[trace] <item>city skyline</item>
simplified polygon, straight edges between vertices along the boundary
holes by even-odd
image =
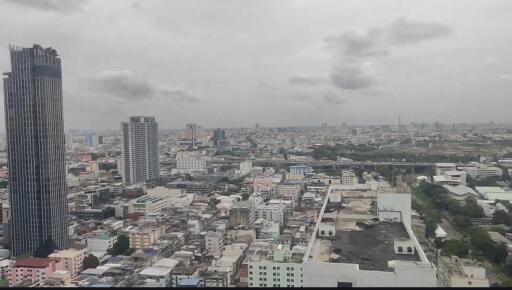
[[[6,27],[20,15],[26,15],[30,20],[10,30],[3,31],[0,46],[5,48],[11,43],[28,46],[34,43],[59,48],[59,52],[67,57],[63,67],[66,77],[64,84],[66,128],[100,129],[117,127],[118,122],[132,115],[151,115],[158,118],[162,128],[181,128],[190,121],[212,128],[227,127],[235,121],[243,127],[252,127],[255,123],[275,127],[315,125],[324,122],[358,124],[394,124],[399,113],[403,120],[453,122],[510,122],[506,109],[511,101],[508,97],[512,84],[508,38],[512,31],[507,22],[507,13],[512,7],[508,1],[489,1],[485,3],[461,1],[431,1],[427,4],[415,1],[358,2],[320,1],[260,1],[243,5],[230,1],[216,1],[214,5],[200,1],[175,2],[155,1],[15,1],[0,1],[0,23]],[[0,67],[7,71],[8,59],[0,53]],[[236,17],[222,17],[225,10]],[[461,6],[466,13],[458,16]],[[64,18],[67,26],[58,25]],[[159,11],[170,11],[173,17]]]

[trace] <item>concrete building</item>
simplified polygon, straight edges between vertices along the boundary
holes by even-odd
[[[486,277],[486,271],[483,266],[472,260],[459,258],[455,256],[447,257],[441,256],[438,265],[438,275],[445,287],[489,287],[490,285],[489,281]]]
[[[112,247],[117,240],[117,236],[113,235],[110,235],[105,232],[92,233],[93,234],[87,238],[86,243],[87,248],[92,255],[96,256],[99,260],[106,254],[108,249]]]
[[[130,248],[136,249],[136,250],[149,248],[154,245],[156,241],[158,241],[162,233],[162,228],[158,226],[143,226],[139,227],[132,227],[127,229],[126,231],[128,234],[130,244]]]
[[[209,254],[216,256],[220,256],[224,249],[224,245],[223,240],[224,242],[224,236],[222,233],[218,232],[208,232],[205,237],[205,241],[206,249],[208,250]]]
[[[213,133],[213,143],[215,147],[219,147],[225,145],[226,143],[226,135],[225,130],[218,128],[219,129],[215,129]]]
[[[435,175],[444,175],[445,172],[450,171],[456,171],[456,165],[453,163],[436,163],[435,166]]]
[[[42,48],[36,44],[31,48],[10,46],[11,70],[4,79],[5,121],[9,175],[9,194],[11,214],[10,224],[13,255],[32,253],[41,245],[49,239],[53,240],[58,249],[65,249],[68,244],[68,228],[67,221],[68,207],[66,193],[65,139],[64,134],[61,60],[54,48]]]
[[[306,166],[300,165],[298,166],[290,166],[289,169],[291,174],[299,174],[304,176],[305,175],[313,172],[313,168],[309,166]]]
[[[159,176],[158,139],[158,125],[154,117],[142,116],[131,116],[128,122],[121,122],[122,140],[122,171],[123,181],[128,184],[141,183],[157,179]]]
[[[356,172],[350,171],[342,171],[341,178],[341,184],[350,185],[358,184],[359,183],[358,178],[355,173]]]
[[[248,266],[249,270],[249,287],[288,287],[303,287],[303,273],[302,260],[304,255],[304,251],[295,251],[291,250],[289,245],[278,244],[251,255],[249,258]]]
[[[176,168],[172,170],[172,174],[204,174],[206,171],[206,158],[200,155],[199,152],[195,151],[191,152],[184,151],[177,153],[176,160]]]
[[[272,204],[257,204],[255,208],[255,218],[258,219],[260,218],[269,221],[273,221],[278,223],[282,228],[286,221],[286,204],[282,203],[276,204]]]
[[[133,212],[144,213],[159,212],[163,209],[171,206],[172,197],[161,195],[146,195],[130,201],[129,209],[129,213],[135,213]]]
[[[474,163],[469,166],[461,167],[459,167],[459,170],[464,171],[473,178],[479,179],[494,176],[500,176],[503,174],[503,170],[501,168],[494,166],[489,166],[484,164]]]
[[[454,170],[455,171],[441,171],[444,173],[441,175],[437,175],[433,176],[433,181],[435,184],[444,185],[454,186],[465,185],[466,183],[466,173],[467,172]]]
[[[411,228],[410,215],[410,204],[406,207],[405,202],[411,197],[399,197],[400,194],[379,192],[374,190],[358,191],[352,191],[341,188],[337,185],[332,185],[329,189],[313,231],[310,242],[303,260],[303,287],[436,287],[436,274],[434,268],[425,255]],[[343,203],[330,201],[330,195],[335,192],[341,192],[343,199]],[[320,233],[322,228],[326,229],[325,234]]]
[[[239,166],[240,174],[241,175],[247,175],[251,173],[252,167],[252,161],[250,160],[245,160],[241,161]]]
[[[12,267],[7,269],[6,277],[8,281],[10,287],[12,287],[26,281],[33,283],[38,283],[43,284],[54,272],[59,270],[63,270],[63,264],[59,259],[43,258],[30,257],[28,258],[22,258],[16,261],[16,262]]]
[[[82,270],[83,262],[85,255],[86,250],[68,249],[67,250],[57,251],[53,253],[48,256],[50,258],[54,258],[58,259],[62,261],[64,270],[68,271],[71,277],[76,276]]]
[[[253,226],[255,218],[255,209],[253,203],[247,201],[238,202],[234,203],[229,212],[229,218],[230,216],[229,222],[230,226],[237,229],[242,228],[249,229]]]

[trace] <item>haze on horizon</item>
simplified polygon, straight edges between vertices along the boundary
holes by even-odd
[[[64,110],[66,128],[97,129],[115,129],[131,115],[154,115],[161,128],[184,128],[186,123],[194,122],[209,127],[252,127],[256,122],[263,126],[318,126],[325,121],[330,125],[396,123],[399,113],[403,122],[512,122],[509,109],[512,104],[512,26],[509,19],[512,14],[512,1],[496,1],[410,1],[269,0],[253,1],[219,0],[130,1],[122,0],[0,0],[0,71],[10,71],[8,45],[31,46],[35,43],[55,48],[61,55],[63,66]],[[4,109],[2,100],[0,111],[0,131],[4,131]]]

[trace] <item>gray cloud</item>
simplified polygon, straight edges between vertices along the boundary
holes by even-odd
[[[342,97],[335,93],[331,92],[327,92],[323,94],[322,97],[326,104],[337,105],[345,104],[346,102],[346,100]]]
[[[142,75],[134,73],[125,69],[124,71],[102,71],[97,76],[81,79],[86,88],[93,92],[113,96],[119,99],[128,100],[137,100],[148,99],[156,97],[166,97],[176,102],[185,103],[195,103],[201,101],[199,99],[189,92],[181,88],[174,88],[158,85],[151,82]]]
[[[200,99],[196,97],[189,92],[181,88],[171,88],[163,87],[159,89],[159,93],[164,96],[168,97],[177,102],[194,103],[200,102]]]
[[[330,48],[334,49],[336,53],[342,56],[347,57],[358,57],[381,56],[387,55],[388,53],[387,49],[380,43],[379,44],[379,39],[370,37],[370,36],[352,31],[348,31],[336,37],[329,37],[324,40]]]
[[[128,100],[147,99],[154,96],[155,90],[147,79],[130,71],[103,71],[98,74],[100,75],[90,78],[86,78],[84,82],[87,88],[94,92],[108,94],[119,98]]]
[[[382,37],[384,42],[390,45],[408,45],[417,43],[424,40],[433,39],[446,36],[451,34],[452,30],[450,27],[441,23],[433,22],[414,21],[406,18],[399,18],[392,22],[390,25],[372,30],[369,31],[368,35],[378,37]]]
[[[78,11],[82,10],[84,6],[89,0],[4,0],[12,4],[19,5],[29,7],[40,10],[50,11],[69,12]]]
[[[315,85],[329,83],[327,82],[329,81],[324,78],[316,76],[304,74],[294,74],[289,80],[290,84],[311,85]]]
[[[403,18],[398,18],[388,25],[368,29],[365,33],[358,33],[353,31],[349,31],[335,37],[329,37],[325,39],[326,45],[334,51],[336,62],[330,74],[330,78],[333,85],[339,88],[347,90],[357,90],[370,88],[377,83],[378,79],[372,68],[371,63],[366,61],[371,58],[383,57],[391,53],[394,46],[412,45],[424,40],[433,39],[445,36],[451,33],[451,28],[441,23],[416,21]]]
[[[356,90],[368,88],[372,87],[377,82],[378,78],[374,72],[371,63],[367,62],[361,62],[351,63],[346,62],[342,63],[338,63],[333,70],[330,75],[331,80],[334,85],[339,88],[347,90]]]

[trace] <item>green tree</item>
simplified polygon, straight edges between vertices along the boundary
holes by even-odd
[[[95,268],[99,265],[99,261],[97,257],[91,254],[90,254],[84,258],[83,263],[83,269]]]
[[[455,255],[461,258],[463,258],[467,256],[469,252],[469,245],[467,241],[463,240],[448,240],[446,241],[445,241],[442,248],[442,252],[441,252],[443,256],[450,256]]]
[[[130,247],[129,246],[129,238],[125,235],[118,235],[117,240],[112,247],[108,249],[107,253],[113,256],[121,255],[128,251]]]
[[[496,210],[493,215],[492,222],[493,220],[493,224],[501,224],[510,225],[511,223],[511,221],[508,213],[503,210]]]
[[[507,247],[505,243],[501,243],[497,245],[495,244],[492,248],[489,253],[490,259],[496,264],[500,265],[505,263],[508,254],[507,249]]]
[[[472,226],[472,224],[471,219],[466,216],[458,215],[453,218],[453,222],[456,227],[460,229],[464,230]]]
[[[484,212],[481,206],[479,205],[478,204],[476,199],[472,197],[467,197],[464,202],[464,204],[461,209],[461,214],[467,217],[476,218],[480,218],[485,216]]]
[[[425,234],[427,238],[432,237],[433,237],[437,228],[437,221],[432,217],[427,217],[424,222],[424,223],[426,227]]]

